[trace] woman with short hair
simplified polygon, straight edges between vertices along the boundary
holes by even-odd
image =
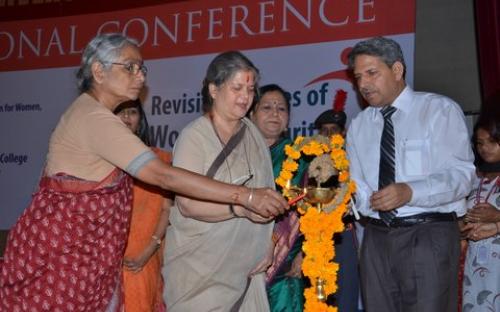
[[[274,246],[270,243],[273,224],[271,218],[263,217],[238,205],[229,205],[211,201],[202,201],[184,196],[177,196],[170,214],[170,225],[167,231],[164,276],[165,282],[165,298],[168,312],[186,311],[268,311],[268,307],[263,273],[270,264]],[[219,181],[252,187],[274,187],[270,155],[263,137],[250,120],[245,117],[252,103],[257,87],[259,72],[249,59],[235,50],[216,55],[208,67],[202,90],[204,115],[193,121],[184,128],[173,149],[173,165],[212,177]]]

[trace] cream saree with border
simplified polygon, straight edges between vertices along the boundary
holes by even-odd
[[[171,224],[168,228],[166,238],[165,263],[162,272],[165,282],[164,298],[169,312],[184,311],[269,311],[263,272],[249,279],[248,274],[264,257],[271,241],[273,222],[266,224],[256,224],[244,218],[234,218],[223,222],[209,223],[185,217],[181,214],[176,204],[171,210],[170,219]],[[251,172],[254,176],[246,185],[252,187],[275,187],[269,150],[259,131],[246,117],[243,121],[247,126],[244,137],[222,164],[214,176],[216,180],[227,182],[237,181]],[[209,120],[203,116],[190,123],[184,130],[175,145],[173,162],[174,166],[205,174],[214,160],[221,151],[222,147]],[[239,308],[232,308],[240,300]]]

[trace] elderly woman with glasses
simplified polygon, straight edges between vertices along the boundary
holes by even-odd
[[[103,34],[92,39],[83,52],[81,65],[77,75],[81,94],[63,114],[50,139],[46,165],[38,189],[33,196],[31,203],[10,232],[0,275],[0,311],[21,311],[29,309],[36,311],[121,311],[123,304],[121,280],[122,260],[127,238],[132,200],[132,178],[191,197],[234,205],[268,218],[281,213],[287,208],[287,202],[271,188],[252,189],[242,186],[225,184],[169,165],[159,159],[113,112],[120,103],[137,99],[145,83],[146,68],[136,42],[119,34]]]

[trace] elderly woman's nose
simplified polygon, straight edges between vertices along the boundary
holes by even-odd
[[[146,75],[140,71],[139,70],[139,74],[137,74],[135,79],[136,79],[141,83],[141,87],[143,86],[146,80]]]
[[[241,93],[240,91],[240,96],[244,97],[243,98],[247,99],[252,96],[253,96],[254,91],[252,89],[248,88],[242,88]]]

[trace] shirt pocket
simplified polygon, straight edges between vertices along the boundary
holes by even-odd
[[[430,165],[430,155],[429,144],[428,140],[424,139],[406,139],[403,144],[402,157],[402,164],[403,174],[406,176],[423,176],[428,174]]]

